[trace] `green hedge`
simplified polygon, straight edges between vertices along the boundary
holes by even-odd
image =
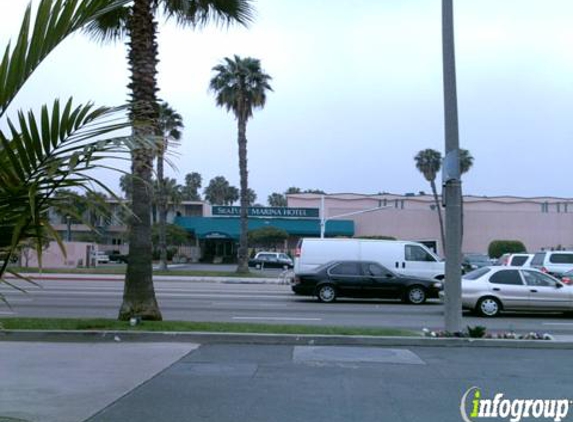
[[[506,253],[523,253],[527,252],[525,245],[521,241],[515,240],[494,240],[489,244],[488,251],[490,258],[498,258]]]

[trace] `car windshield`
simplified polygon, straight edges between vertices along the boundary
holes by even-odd
[[[486,267],[482,267],[482,268],[477,269],[466,274],[463,277],[464,280],[475,280],[479,278],[488,273],[491,269]]]

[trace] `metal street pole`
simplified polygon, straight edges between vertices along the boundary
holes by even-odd
[[[459,159],[459,143],[455,58],[453,11],[453,0],[442,0],[442,28],[443,62],[444,104],[445,128],[445,145],[446,155],[444,161],[444,192],[446,208],[446,262],[444,291],[445,289],[445,330],[451,332],[457,332],[462,330],[461,282],[461,187]]]
[[[325,196],[323,193],[321,196],[320,218],[320,238],[323,239],[325,234],[326,217],[325,216]]]

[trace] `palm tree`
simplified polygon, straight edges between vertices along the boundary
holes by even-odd
[[[432,149],[426,149],[419,152],[414,158],[416,163],[416,167],[423,175],[426,180],[430,183],[434,199],[436,210],[438,215],[442,247],[445,251],[445,237],[443,220],[440,201],[438,197],[435,181],[437,174],[441,170],[442,157],[440,152]]]
[[[234,113],[238,123],[239,164],[240,176],[240,237],[238,255],[238,265],[237,272],[244,273],[248,272],[248,228],[247,211],[249,199],[247,161],[247,147],[246,126],[248,119],[252,117],[254,108],[263,108],[266,102],[266,93],[273,90],[269,83],[271,77],[262,71],[259,60],[248,57],[243,59],[235,55],[233,59],[225,58],[223,62],[212,69],[217,73],[210,81],[210,89],[215,93],[217,105]]]
[[[159,229],[159,244],[157,245],[160,253],[160,259],[159,270],[167,270],[167,256],[166,233],[167,201],[167,195],[164,177],[164,162],[165,154],[170,142],[181,140],[181,131],[184,126],[182,116],[171,108],[167,103],[164,102],[159,105],[159,133],[162,138],[162,142],[158,149],[157,156],[157,179],[159,187],[158,193]]]
[[[55,99],[52,104],[43,106],[38,117],[32,112],[18,111],[16,121],[4,117],[12,102],[30,77],[48,55],[67,37],[104,13],[123,5],[126,1],[96,0],[77,0],[71,1],[39,0],[33,14],[31,4],[27,7],[16,42],[5,49],[0,68],[0,127],[7,129],[0,130],[0,253],[3,257],[3,262],[0,266],[0,281],[8,283],[4,278],[7,264],[18,248],[20,243],[35,244],[40,253],[47,235],[56,240],[65,251],[59,235],[49,223],[48,212],[62,200],[56,197],[56,192],[61,189],[77,189],[89,191],[92,184],[104,186],[89,173],[100,165],[99,161],[120,152],[126,152],[125,146],[131,144],[128,138],[118,145],[114,132],[125,127],[123,123],[110,123],[110,119],[117,119],[117,109],[96,108],[91,104],[75,106],[70,98],[64,105]]]
[[[201,26],[211,21],[246,24],[252,20],[251,0],[134,0],[129,6],[105,15],[87,28],[87,32],[100,41],[115,40],[128,36],[128,60],[131,73],[130,78],[130,119],[138,124],[133,128],[133,134],[137,137],[153,137],[158,131],[159,106],[156,95],[158,88],[156,79],[158,58],[156,37],[158,32],[155,17],[161,7],[166,18],[174,18],[180,25]],[[133,180],[131,208],[135,217],[130,220],[129,241],[129,258],[126,274],[123,299],[118,318],[123,321],[135,316],[150,320],[162,320],[153,287],[152,270],[151,223],[151,173],[153,157],[153,151],[148,148],[140,148],[133,152],[131,173],[135,176]]]

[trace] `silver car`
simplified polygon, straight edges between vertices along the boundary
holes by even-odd
[[[538,270],[531,268],[504,266],[506,267],[485,267],[477,269],[465,275],[462,280],[462,308],[473,310],[483,316],[490,317],[497,316],[502,310],[534,310],[557,311],[573,311],[573,287],[565,285],[555,278]]]

